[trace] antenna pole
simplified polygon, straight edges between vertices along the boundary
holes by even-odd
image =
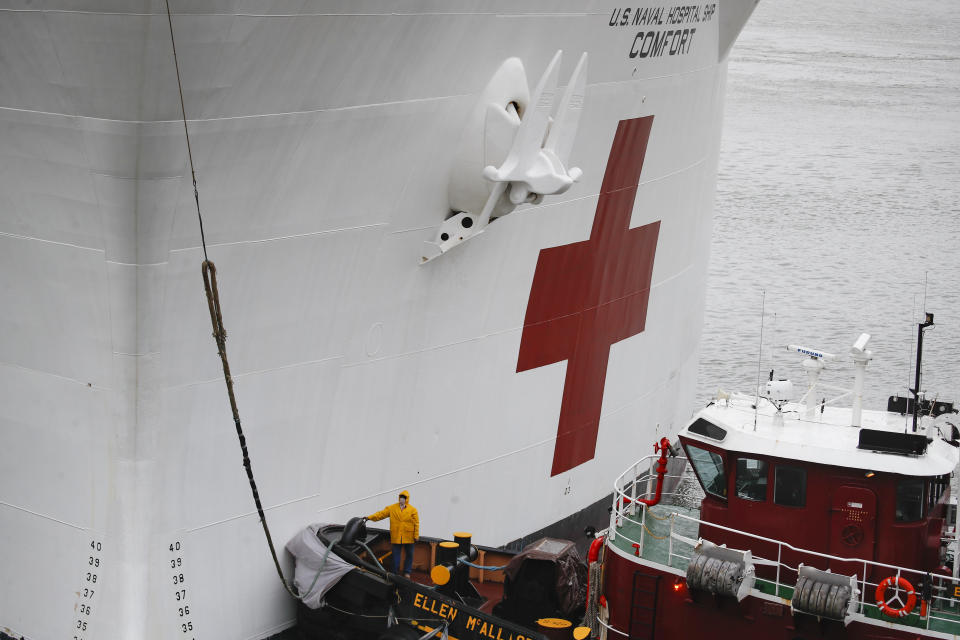
[[[918,323],[917,351],[914,389],[910,389],[914,396],[913,409],[912,414],[913,422],[912,431],[916,434],[919,411],[920,399],[921,373],[921,368],[923,341],[923,335],[926,328],[934,325],[933,314],[925,311],[925,319],[923,323]]]
[[[762,290],[760,325],[760,342],[758,350],[758,363],[756,389],[755,408],[754,431],[757,429],[759,398],[759,386],[761,373],[762,351],[763,332],[765,301],[765,290]]]

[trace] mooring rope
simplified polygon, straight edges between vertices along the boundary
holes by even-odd
[[[503,570],[509,565],[493,566],[486,566],[478,565],[463,559],[460,559],[459,562],[469,567],[480,570],[489,571],[498,571]]]
[[[187,147],[204,257],[202,272],[213,332],[221,360],[230,403],[237,434],[242,453],[243,462],[257,510],[277,572],[286,590],[295,598],[299,598],[298,594],[285,577],[281,568],[259,495],[253,474],[245,437],[243,433],[225,346],[227,334],[223,324],[215,266],[208,258],[200,207],[198,190],[187,123],[183,94],[175,43],[169,0],[165,0],[181,105],[181,111]]]
[[[208,260],[202,218],[200,214],[200,208],[197,182],[192,155],[192,151],[185,113],[185,106],[177,56],[169,0],[165,0],[172,48],[181,106],[181,111],[186,140],[194,194],[200,229],[201,238],[205,261]]]
[[[223,323],[217,283],[215,265],[209,261],[203,261],[202,271],[214,336],[221,360],[230,403],[237,434],[242,453],[244,466],[258,513],[277,572],[287,591],[295,598],[300,598],[285,577],[280,565],[253,474],[245,437],[243,433],[225,346],[227,335]]]

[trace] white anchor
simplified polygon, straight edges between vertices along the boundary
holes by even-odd
[[[469,212],[460,212],[444,221],[438,230],[436,241],[426,242],[427,247],[421,263],[426,262],[482,232],[490,222],[491,215],[504,193],[509,189],[509,200],[514,206],[524,203],[539,204],[544,196],[565,193],[583,174],[577,167],[566,168],[576,135],[583,106],[586,86],[587,53],[582,54],[561,97],[557,100],[557,84],[562,51],[557,51],[539,81],[530,98],[530,102],[517,130],[510,149],[500,167],[488,166],[483,169],[483,177],[495,183],[479,216]]]
[[[583,106],[586,81],[587,53],[582,55],[559,102],[556,99],[557,75],[563,51],[557,51],[537,85],[531,97],[532,107],[522,120],[510,152],[500,167],[487,166],[482,173],[487,180],[510,186],[510,200],[515,204],[526,202],[540,203],[544,195],[562,194],[583,175],[579,168],[566,169]],[[486,215],[492,207],[484,207]]]

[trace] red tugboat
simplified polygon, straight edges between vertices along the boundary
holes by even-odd
[[[864,371],[871,356],[864,333],[851,349],[856,375],[854,389],[830,400],[819,395],[818,378],[832,354],[796,346],[789,347],[803,356],[809,384],[799,401],[794,403],[791,382],[770,379],[763,395],[722,394],[702,411],[678,434],[684,456],[664,440],[656,446],[660,454],[640,460],[616,480],[610,527],[591,546],[588,618],[600,639],[771,638],[791,640],[814,638],[876,639],[960,638],[960,590],[955,559],[956,530],[948,526],[951,476],[958,462],[958,435],[951,403],[891,397],[886,411],[861,410]],[[698,506],[682,506],[675,493],[660,495],[687,461],[705,495]],[[853,407],[837,408],[831,403],[852,396]],[[931,313],[919,331],[933,323]]]

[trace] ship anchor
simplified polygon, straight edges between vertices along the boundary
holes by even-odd
[[[499,167],[487,164],[482,171],[482,177],[494,184],[481,211],[458,211],[441,223],[433,241],[426,241],[421,263],[426,263],[465,241],[482,233],[489,224],[494,210],[503,215],[523,203],[539,204],[544,196],[565,193],[583,174],[578,167],[567,168],[583,105],[586,86],[587,53],[582,54],[566,88],[558,99],[557,84],[562,51],[557,51],[530,97],[529,105],[520,119],[508,153]]]

